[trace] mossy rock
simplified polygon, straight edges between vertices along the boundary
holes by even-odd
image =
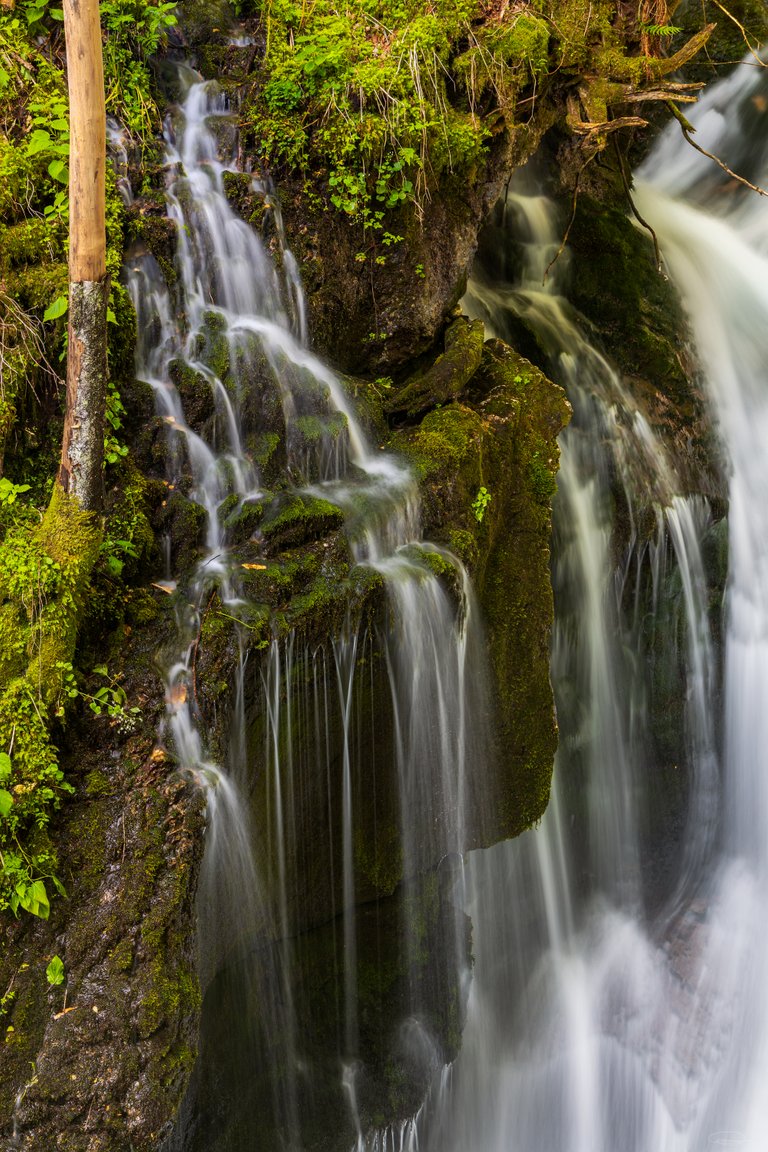
[[[480,364],[483,349],[484,329],[482,320],[469,320],[460,316],[447,327],[445,334],[445,351],[424,371],[409,379],[389,398],[385,399],[384,408],[388,413],[405,412],[411,417],[427,408],[448,403],[459,396]]]
[[[344,525],[344,515],[341,509],[325,500],[298,494],[275,498],[266,511],[261,528],[264,537],[272,550],[294,546],[315,540]]]
[[[206,427],[215,416],[216,408],[211,383],[200,373],[180,359],[174,359],[169,366],[169,374],[178,391],[187,424],[198,434],[203,434]]]
[[[495,707],[487,722],[494,735],[495,762],[483,780],[483,795],[471,780],[469,846],[487,845],[518,833],[540,819],[546,807],[557,740],[549,672],[549,640],[554,617],[549,568],[551,509],[559,460],[557,436],[571,415],[563,391],[510,347],[496,340],[484,344],[481,363],[459,401],[429,412],[415,428],[400,429],[392,438],[392,446],[409,456],[422,480],[426,534],[446,545],[469,564],[486,621]]]
[[[180,491],[156,484],[153,488],[160,498],[154,505],[153,528],[159,534],[167,534],[170,538],[175,570],[182,576],[191,572],[200,558],[204,542],[207,519],[205,509],[200,505],[184,496]]]

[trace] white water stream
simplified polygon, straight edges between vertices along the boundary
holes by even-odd
[[[466,908],[473,921],[474,975],[461,1057],[436,1074],[430,1096],[413,1122],[367,1135],[358,1127],[358,1147],[377,1152],[700,1152],[721,1148],[766,1152],[768,1138],[768,560],[768,203],[730,185],[670,133],[648,158],[637,202],[658,233],[665,261],[685,300],[730,468],[730,571],[725,618],[725,665],[720,692],[702,552],[712,519],[703,499],[685,494],[671,460],[611,367],[589,343],[561,291],[562,261],[541,284],[561,231],[546,199],[523,188],[507,198],[508,225],[525,241],[527,264],[510,284],[473,282],[465,304],[502,336],[508,312],[535,330],[575,408],[574,422],[563,438],[555,571],[560,606],[552,654],[562,738],[552,802],[541,829],[468,858]],[[458,611],[411,546],[420,537],[416,483],[399,462],[371,449],[338,378],[305,347],[303,297],[289,252],[278,270],[255,234],[232,213],[224,195],[224,173],[234,166],[236,136],[222,96],[194,76],[168,131],[168,206],[179,240],[176,299],[150,255],[137,253],[128,279],[139,318],[141,377],[151,384],[170,435],[171,484],[187,469],[206,519],[205,556],[189,589],[177,592],[179,641],[167,670],[169,739],[180,764],[207,789],[209,826],[201,887],[203,974],[206,981],[236,955],[253,975],[241,1008],[268,1005],[255,1027],[280,1055],[272,1105],[288,1149],[300,1148],[304,1057],[291,990],[293,951],[288,861],[301,843],[298,800],[306,767],[291,734],[313,732],[317,769],[331,780],[327,733],[334,722],[342,732],[342,804],[327,806],[342,868],[339,947],[346,958],[337,1073],[356,1122],[358,1052],[355,768],[359,670],[372,640],[353,626],[322,649],[308,653],[292,636],[274,641],[260,670],[242,649],[234,691],[233,737],[226,765],[212,763],[194,705],[194,653],[204,595],[214,585],[235,617],[243,597],[223,522],[224,511],[261,497],[237,384],[260,357],[271,369],[288,430],[288,472],[295,486],[341,506],[354,558],[385,577],[393,624],[383,644],[390,674],[405,872],[462,844],[465,774],[479,758],[477,633],[471,589],[460,566]],[[680,668],[688,819],[660,901],[648,902],[644,849],[654,745],[651,668]],[[744,67],[706,96],[693,114],[704,144],[765,185],[765,139],[749,139],[767,103],[761,71]],[[251,847],[246,695],[258,675],[264,703],[277,902],[268,902]],[[174,379],[175,360],[208,380],[218,415],[208,439],[189,427]],[[213,319],[227,343],[230,373],[221,380],[200,351]],[[278,965],[253,966],[248,947],[259,932],[280,941]],[[305,413],[320,414],[327,430],[312,449],[290,433]],[[427,1065],[440,1067],[439,1051],[413,1018],[409,1035]],[[613,532],[616,477],[623,495],[626,547],[617,557]],[[240,1144],[214,1140],[204,1150],[253,1147],[253,1126]],[[414,953],[420,942],[406,922],[401,927]],[[656,533],[640,528],[650,512]]]
[[[541,281],[560,237],[544,197],[510,193],[506,211],[529,256],[521,283],[471,283],[465,307],[503,335],[506,314],[524,318],[550,356],[554,376],[567,384],[575,409],[574,425],[564,433],[554,571],[559,607],[552,661],[562,740],[552,802],[540,830],[470,858],[467,869],[474,934],[475,973],[462,1055],[434,1093],[426,1115],[406,1133],[405,1147],[446,1152],[764,1152],[768,1144],[768,472],[768,201],[744,189],[683,144],[675,124],[644,163],[636,204],[658,234],[663,257],[690,316],[710,404],[730,466],[729,575],[723,621],[725,654],[722,693],[718,691],[700,547],[709,529],[709,510],[700,498],[683,497],[670,462],[605,362],[587,344],[558,287],[558,265]],[[643,900],[643,840],[637,828],[653,775],[653,733],[649,731],[649,667],[654,652],[684,634],[686,751],[689,780],[688,822],[662,907]],[[751,62],[710,91],[691,115],[703,145],[765,188],[768,178],[768,76]],[[623,479],[630,521],[629,547],[618,563],[611,553],[610,473]],[[643,547],[633,529],[644,488],[636,464],[650,469],[644,490],[656,506],[657,540]],[[651,605],[665,634],[649,643],[637,615]],[[676,589],[678,621],[670,629],[669,596]]]
[[[398,931],[407,959],[424,964],[418,873],[462,851],[466,766],[484,760],[484,663],[472,587],[458,559],[421,540],[417,482],[403,463],[372,447],[339,378],[306,348],[304,299],[293,258],[286,248],[278,205],[255,179],[253,185],[270,209],[281,258],[276,264],[257,234],[235,215],[224,193],[225,174],[235,170],[237,143],[234,121],[220,90],[187,69],[180,74],[187,93],[166,124],[167,211],[177,230],[176,283],[169,286],[155,258],[139,248],[128,262],[128,286],[138,315],[138,377],[151,385],[166,430],[169,494],[192,479],[188,494],[205,512],[205,554],[187,588],[177,587],[174,556],[164,586],[175,595],[179,639],[168,660],[166,742],[180,769],[207,791],[207,829],[199,893],[202,990],[225,995],[245,1054],[218,1103],[223,1115],[200,1121],[193,1098],[168,1148],[248,1147],[263,1125],[257,1109],[271,1108],[271,1123],[286,1148],[301,1144],[302,1102],[314,1088],[296,1003],[296,934],[313,915],[311,886],[343,925],[334,946],[343,972],[337,1050],[323,1055],[349,1108],[351,1127],[362,1137],[356,1081],[361,1070],[358,998],[358,901],[361,804],[377,749],[355,747],[362,705],[359,668],[371,659],[371,636],[352,619],[340,635],[310,651],[296,635],[275,636],[264,660],[248,650],[244,626],[232,695],[232,734],[225,764],[213,762],[197,705],[194,673],[204,606],[216,590],[228,615],[240,620],[248,608],[240,570],[225,522],[234,511],[274,494],[265,492],[249,445],[260,429],[249,406],[248,381],[259,378],[278,399],[284,421],[287,490],[329,500],[343,511],[353,561],[381,573],[389,600],[389,622],[379,640],[391,701],[404,899]],[[306,803],[324,774],[328,781],[327,809],[313,816],[318,828],[328,819],[330,844],[326,877],[310,877],[302,894],[291,880],[292,864],[309,850]],[[402,1004],[405,1046],[427,1077],[442,1061],[436,1040],[418,1019],[421,992],[414,983]],[[187,418],[178,379],[191,376],[209,386],[216,417],[195,429]],[[246,713],[253,698],[261,698],[266,736],[263,758],[251,749]],[[432,550],[456,569],[456,596],[450,596],[426,562]],[[257,832],[252,815],[254,793],[266,772],[266,827]],[[443,963],[457,973],[463,938],[458,927]],[[341,795],[331,777],[337,772],[330,732],[341,734]],[[200,1076],[215,1085],[218,1070],[204,1054]],[[271,1103],[253,1083],[272,1080]],[[210,350],[225,345],[225,370]],[[116,127],[111,134],[119,163],[122,143]],[[299,434],[309,419],[316,434]],[[216,1135],[196,1135],[200,1123]]]

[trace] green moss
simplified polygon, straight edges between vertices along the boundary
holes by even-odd
[[[380,826],[376,828],[376,837],[371,842],[359,828],[356,833],[354,847],[356,872],[367,880],[378,895],[383,896],[391,895],[402,878],[403,866],[403,851],[400,826],[396,823],[384,828]],[[364,977],[362,973],[360,977],[362,983]]]
[[[563,393],[527,361],[497,341],[487,344],[481,376],[485,398],[481,407],[486,418],[499,432],[488,444],[485,462],[488,489],[494,494],[482,522],[483,546],[478,564],[477,585],[490,636],[490,653],[497,693],[498,759],[506,768],[496,800],[497,815],[512,835],[539,820],[547,805],[556,741],[556,731],[549,674],[549,635],[554,615],[549,574],[549,543],[551,528],[551,501],[555,491],[559,455],[556,437],[571,414]]]
[[[462,476],[466,463],[471,462],[473,475],[468,487],[476,487],[481,478],[477,465],[477,447],[483,435],[484,429],[482,418],[468,407],[458,403],[453,403],[444,408],[438,409],[427,414],[414,433],[407,431],[395,435],[392,440],[393,447],[406,452],[414,461],[422,478],[432,477],[437,473],[448,478],[452,472],[456,477]]]
[[[111,789],[111,784],[109,779],[103,771],[94,768],[86,777],[85,784],[86,792],[92,796],[106,795],[110,793]]]
[[[266,540],[281,547],[303,543],[315,539],[343,526],[344,522],[343,512],[338,507],[323,499],[296,494],[287,498],[281,498],[272,502],[265,514],[261,529]]]
[[[0,748],[12,751],[12,776],[5,786],[14,795],[14,805],[0,835],[4,863],[0,872],[0,905],[10,902],[13,907],[18,884],[28,884],[51,875],[55,868],[55,858],[47,843],[37,852],[31,846],[32,829],[45,829],[65,789],[48,726],[54,713],[63,715],[65,699],[71,694],[71,663],[91,572],[98,552],[101,530],[93,516],[84,512],[56,486],[41,524],[33,529],[17,526],[0,544],[0,595],[2,619],[11,656],[3,661],[0,683]],[[26,840],[26,854],[17,856],[19,840]]]
[[[384,409],[389,412],[406,411],[410,416],[427,408],[448,403],[460,394],[479,366],[482,355],[484,336],[483,322],[479,320],[470,320],[460,317],[447,328],[445,335],[445,349],[427,369],[406,381],[392,396],[385,399]]]
[[[197,347],[194,354],[199,359],[207,366],[220,381],[225,382],[228,376],[230,367],[230,350],[226,330],[226,319],[216,312],[205,312],[202,328],[197,339]]]

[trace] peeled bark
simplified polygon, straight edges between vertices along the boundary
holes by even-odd
[[[59,477],[60,485],[87,510],[100,511],[103,503],[103,442],[107,371],[106,319],[108,290],[106,263],[105,196],[106,124],[102,52],[98,0],[63,0],[70,110],[70,229],[69,262],[70,293],[66,412]]]

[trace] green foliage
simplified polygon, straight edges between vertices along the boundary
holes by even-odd
[[[486,487],[481,486],[478,491],[476,496],[472,503],[471,507],[476,520],[480,523],[483,521],[486,510],[492,498]]]
[[[0,480],[0,505],[13,505],[20,494],[29,490],[30,485],[21,485],[13,483],[4,476]]]
[[[0,547],[0,745],[4,752],[0,762],[0,909],[23,910],[44,918],[49,913],[48,885],[63,892],[56,875],[56,855],[47,835],[48,825],[63,796],[73,790],[63,777],[49,731],[53,717],[64,717],[64,705],[72,696],[71,662],[74,652],[77,624],[83,608],[89,576],[99,549],[100,527],[57,487],[41,523],[21,514],[7,529]]]
[[[662,25],[649,23],[640,23],[639,27],[641,32],[649,36],[655,36],[665,38],[669,38],[676,35],[682,31],[681,27],[676,26],[669,24]]]
[[[107,109],[140,139],[157,128],[160,117],[151,88],[148,61],[165,42],[168,30],[177,23],[174,3],[154,2],[150,0],[102,0],[100,7],[105,36],[103,48]]]
[[[64,315],[68,309],[68,297],[65,295],[59,295],[45,311],[43,317],[43,321],[52,321]]]
[[[465,172],[482,152],[488,132],[466,109],[453,107],[454,83],[448,67],[456,44],[467,34],[476,6],[474,0],[435,0],[426,13],[423,4],[389,0],[363,0],[342,10],[331,0],[317,0],[299,5],[288,0],[264,0],[261,11],[267,34],[267,81],[248,111],[259,150],[270,164],[324,172],[329,201],[337,210],[375,232],[383,230],[386,213],[410,205],[421,206],[441,172]]]
[[[64,963],[58,955],[54,955],[50,961],[46,968],[46,978],[50,986],[57,986],[63,983],[65,975]]]
[[[119,682],[120,676],[110,675],[106,665],[100,665],[93,669],[92,675],[104,678],[107,682],[98,686],[93,694],[78,688],[72,664],[68,661],[58,661],[57,666],[61,674],[62,686],[62,695],[70,699],[81,698],[95,715],[108,717],[123,734],[133,730],[141,713],[137,706],[129,707],[125,690]]]

